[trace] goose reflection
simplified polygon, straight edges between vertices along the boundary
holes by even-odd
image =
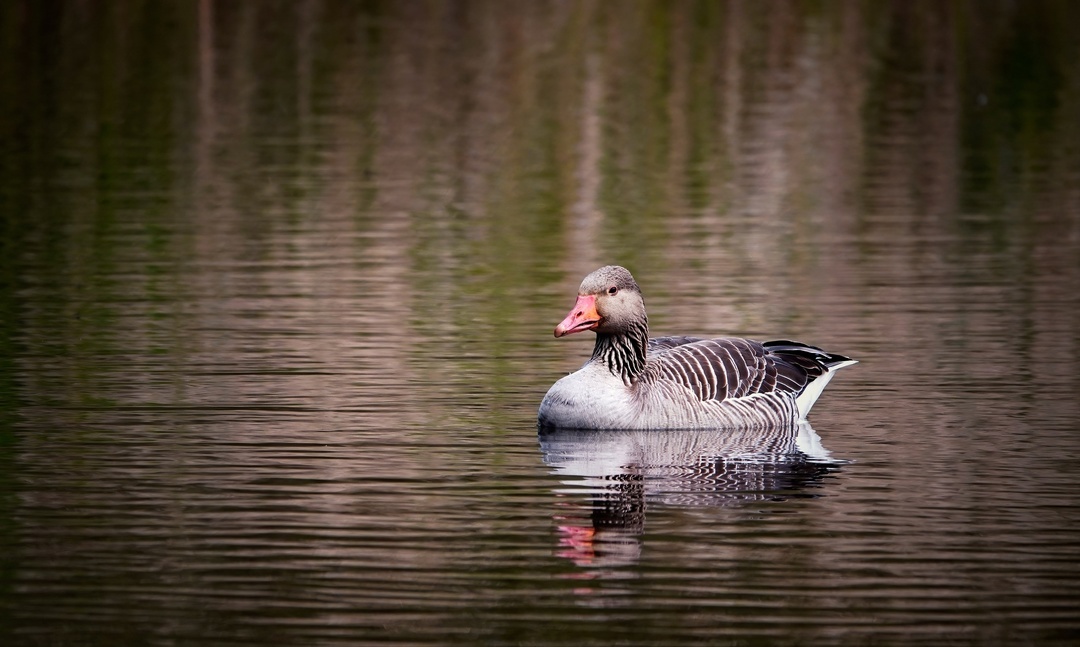
[[[647,505],[662,504],[680,506],[732,506],[752,501],[781,500],[802,494],[841,464],[831,457],[808,422],[777,428],[762,430],[671,431],[619,430],[612,431],[540,429],[539,440],[545,463],[558,475],[576,478],[560,481],[567,488],[556,488],[559,510],[555,517],[559,535],[558,554],[581,566],[597,568],[634,564],[640,556]],[[583,505],[579,497],[584,493],[589,500]]]

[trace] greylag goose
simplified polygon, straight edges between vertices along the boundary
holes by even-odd
[[[804,419],[835,371],[857,362],[841,355],[829,353],[815,347],[791,341],[758,342],[742,338],[650,337],[642,293],[630,272],[620,266],[605,266],[589,274],[581,283],[574,308],[555,329],[555,338],[594,329],[597,336],[592,356],[581,369],[557,381],[546,394],[537,413],[541,428],[611,429],[701,429],[746,428],[792,425]]]

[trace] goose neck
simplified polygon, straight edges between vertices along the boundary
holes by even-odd
[[[645,367],[648,342],[648,327],[646,321],[623,332],[612,334],[597,333],[597,337],[592,356],[592,360],[602,363],[611,373],[626,383],[631,383],[641,374]]]

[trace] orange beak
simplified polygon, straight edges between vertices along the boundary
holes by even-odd
[[[557,338],[595,328],[600,324],[601,317],[597,312],[595,302],[597,298],[593,295],[579,295],[573,308],[563,321],[555,328],[554,335]]]

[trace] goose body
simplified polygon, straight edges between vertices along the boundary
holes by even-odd
[[[692,429],[757,428],[795,424],[805,418],[836,370],[857,362],[802,343],[787,341],[758,342],[742,338],[650,337],[641,291],[629,271],[619,266],[604,266],[583,279],[574,308],[555,329],[556,338],[590,329],[596,331],[596,343],[590,360],[579,370],[558,380],[545,395],[537,415],[541,427],[588,429]]]

